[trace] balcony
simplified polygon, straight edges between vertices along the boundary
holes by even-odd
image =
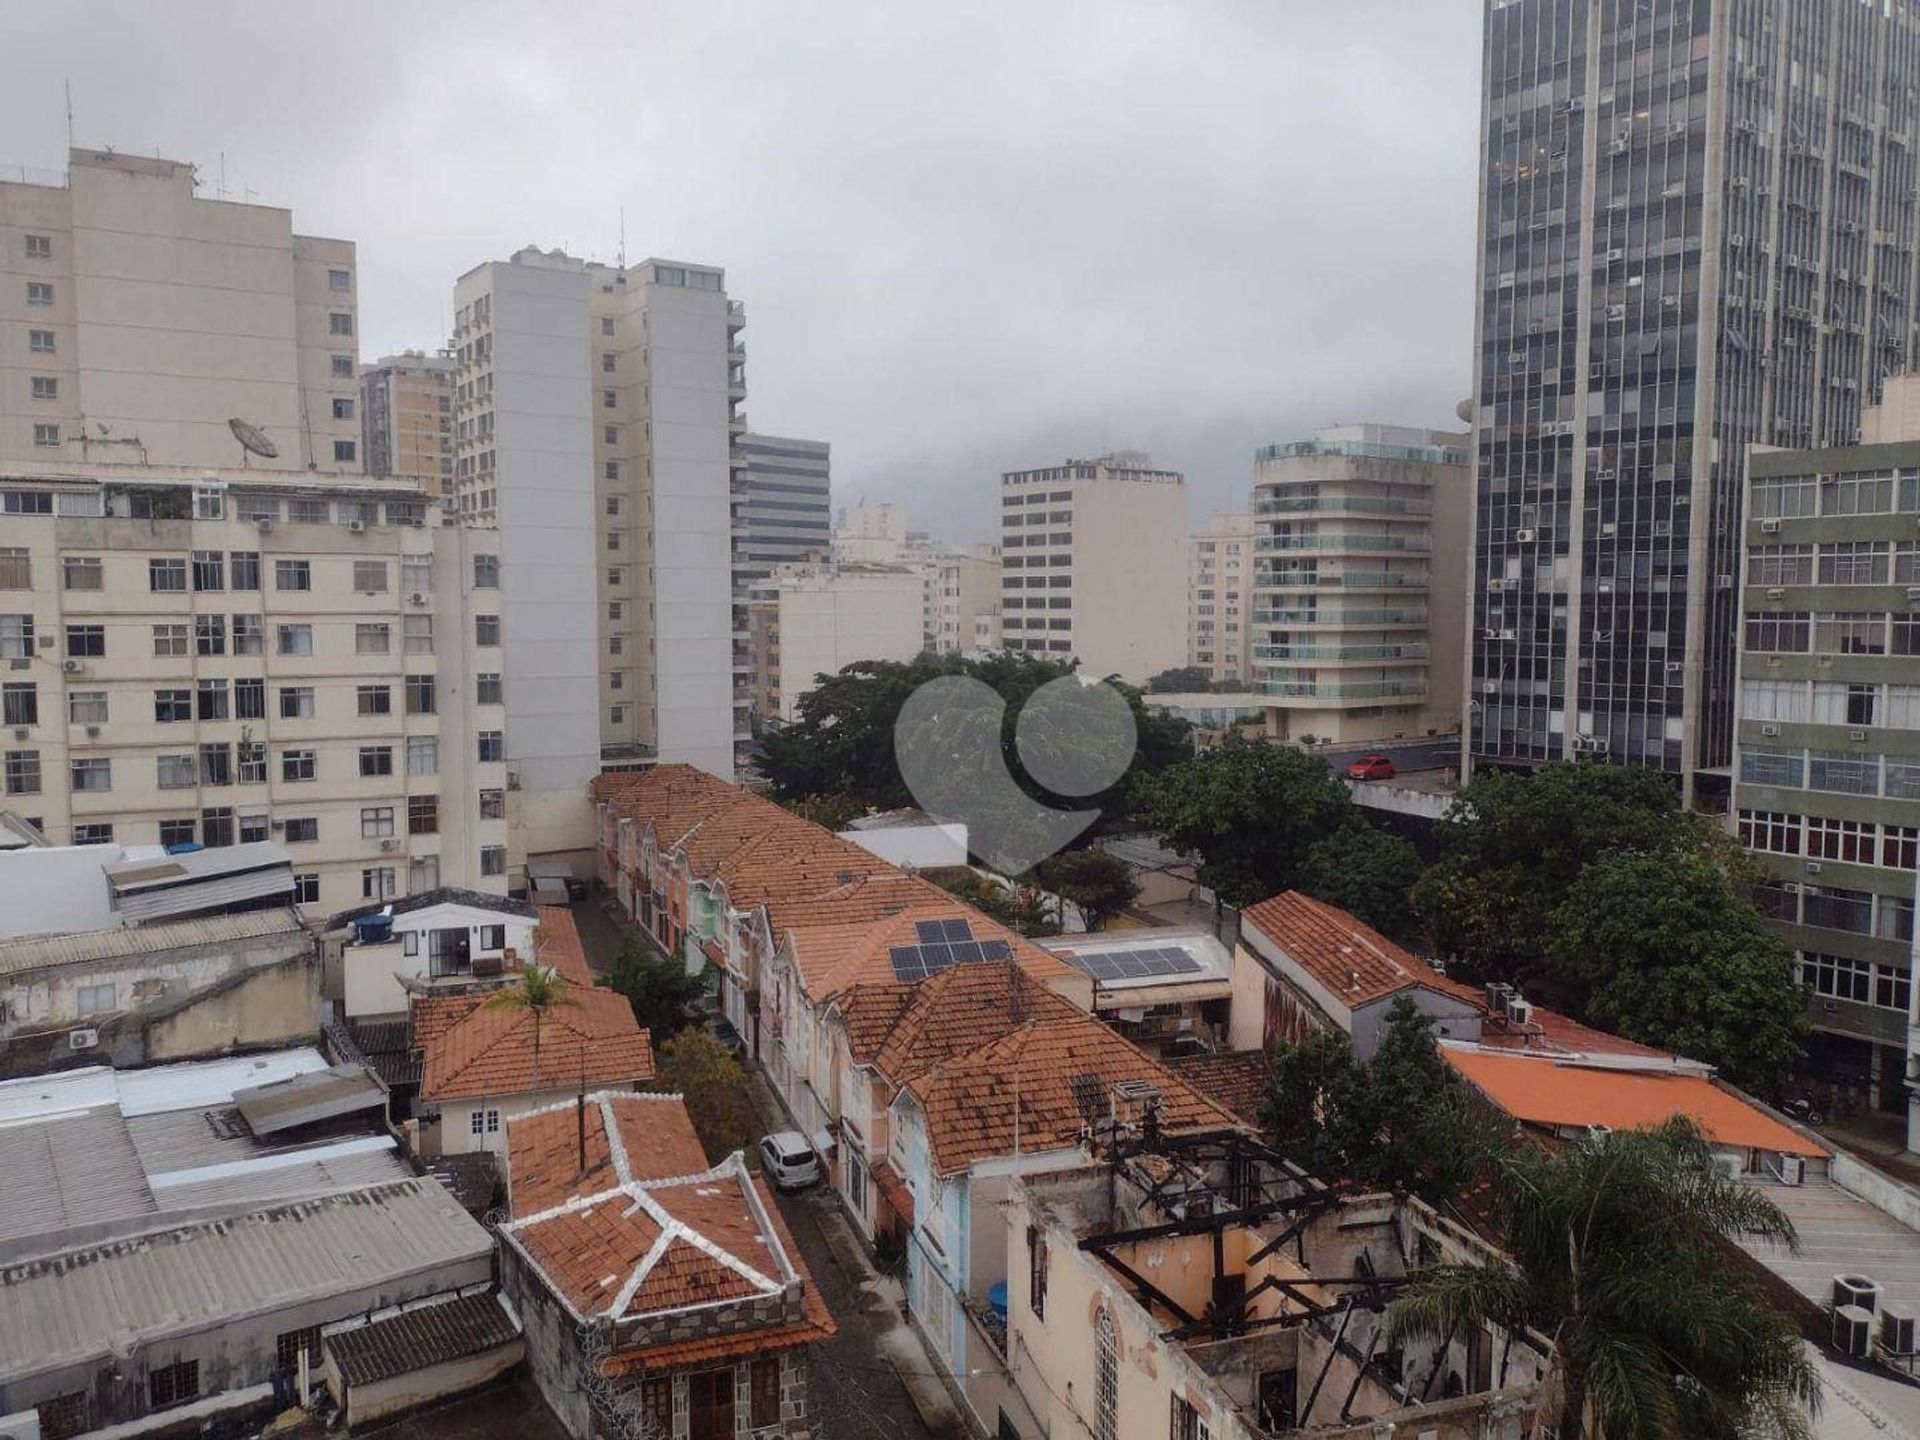
[[[1425,627],[1428,623],[1428,613],[1422,609],[1386,609],[1310,610],[1256,609],[1251,614],[1252,624],[1298,628],[1335,629],[1349,628]]]
[[[1331,702],[1360,702],[1390,698],[1424,699],[1428,692],[1427,683],[1418,680],[1352,681],[1309,681],[1269,680],[1262,688],[1264,693],[1279,698]]]
[[[1429,656],[1429,646],[1422,641],[1402,644],[1256,644],[1253,648],[1255,659],[1277,661],[1425,661]]]
[[[727,321],[729,330],[734,331],[743,328],[746,322],[743,301],[729,301],[727,309]]]
[[[1348,570],[1337,573],[1303,570],[1256,570],[1254,582],[1256,590],[1293,588],[1306,589],[1411,589],[1426,590],[1430,584],[1428,575],[1362,570]]]
[[[1365,496],[1322,496],[1307,497],[1277,497],[1253,500],[1252,512],[1255,516],[1294,514],[1338,514],[1399,515],[1426,517],[1433,513],[1432,502]]]
[[[1316,533],[1299,535],[1260,535],[1255,537],[1255,552],[1319,551],[1341,553],[1366,553],[1390,551],[1425,552],[1431,549],[1430,536],[1342,533]]]

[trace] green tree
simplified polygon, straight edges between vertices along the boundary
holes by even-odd
[[[1200,855],[1199,880],[1229,903],[1243,906],[1300,885],[1312,845],[1342,828],[1354,815],[1355,807],[1346,786],[1320,760],[1291,747],[1260,742],[1231,734],[1185,761],[1137,778],[1132,789],[1135,820],[1161,834],[1174,849]]]
[[[1312,896],[1343,909],[1384,934],[1404,943],[1412,939],[1416,929],[1411,894],[1425,867],[1412,842],[1378,828],[1356,815],[1340,828],[1309,846],[1299,879],[1299,888]]]
[[[1054,910],[1043,893],[1031,885],[995,883],[970,870],[949,870],[929,877],[944,889],[1017,934],[1030,938],[1058,936],[1060,929]]]
[[[1742,1237],[1798,1246],[1793,1224],[1762,1192],[1716,1170],[1711,1147],[1685,1119],[1677,1119],[1656,1130],[1619,1133],[1554,1149],[1521,1148],[1502,1159],[1484,1196],[1511,1261],[1438,1265],[1416,1273],[1386,1314],[1388,1344],[1463,1336],[1489,1323],[1508,1329],[1530,1326],[1551,1338],[1560,1440],[1731,1440],[1754,1433],[1805,1436],[1819,1397],[1817,1376],[1795,1326],[1773,1307],[1758,1285],[1726,1261],[1726,1248]]]
[[[629,1000],[637,1023],[648,1032],[657,1048],[691,1023],[691,1007],[705,990],[700,978],[687,973],[685,966],[656,955],[638,936],[629,934],[623,939],[606,974],[606,984]]]
[[[1774,1095],[1801,1050],[1807,1027],[1804,992],[1794,979],[1793,954],[1734,877],[1707,853],[1647,854],[1621,852],[1602,856],[1587,865],[1548,920],[1547,947],[1556,971],[1573,989],[1581,1018],[1632,1039],[1711,1063],[1734,1085]]]
[[[1213,689],[1211,677],[1205,669],[1195,666],[1184,666],[1165,670],[1151,677],[1146,684],[1147,694],[1198,693],[1209,692]]]
[[[541,1041],[544,1021],[554,1010],[579,1006],[579,1002],[571,993],[568,981],[554,969],[533,962],[522,970],[519,984],[498,988],[483,1002],[484,1008],[528,1013],[533,1017],[533,1067],[535,1075],[539,1074]],[[535,955],[539,952],[541,937],[537,930],[534,939]]]
[[[1415,885],[1414,904],[1438,952],[1461,961],[1481,978],[1513,981],[1542,980],[1549,919],[1592,859],[1621,849],[1659,855],[1712,846],[1714,826],[1706,817],[1681,811],[1677,790],[1667,778],[1647,768],[1580,762],[1550,764],[1531,775],[1482,770],[1462,791],[1436,829],[1442,857]]]
[[[687,1028],[662,1046],[654,1084],[662,1092],[680,1094],[710,1161],[717,1162],[750,1143],[755,1121],[748,1093],[748,1076],[736,1057],[705,1028]]]
[[[1041,882],[1049,890],[1078,907],[1090,932],[1103,929],[1107,921],[1123,912],[1138,897],[1139,889],[1126,862],[1107,851],[1092,848],[1063,852],[1042,862],[1038,869]]]
[[[865,806],[851,796],[826,794],[820,795],[807,794],[795,797],[781,802],[787,810],[799,817],[834,831],[842,830],[852,821],[867,813]]]

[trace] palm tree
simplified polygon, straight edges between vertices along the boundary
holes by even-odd
[[[1798,1246],[1792,1221],[1758,1190],[1717,1170],[1710,1145],[1684,1117],[1655,1129],[1601,1136],[1551,1152],[1520,1146],[1496,1159],[1488,1197],[1512,1263],[1441,1264],[1417,1273],[1386,1312],[1387,1341],[1446,1340],[1490,1324],[1510,1330],[1529,1325],[1552,1341],[1552,1373],[1544,1405],[1557,1407],[1559,1440],[1674,1440],[1678,1437],[1806,1436],[1819,1399],[1818,1379],[1795,1327],[1753,1282],[1730,1266],[1725,1247],[1739,1236]]]
[[[501,988],[488,997],[484,1004],[489,1009],[521,1011],[532,1014],[534,1025],[533,1050],[533,1071],[536,1083],[540,1075],[540,1048],[542,1024],[547,1014],[561,1007],[578,1007],[580,1002],[570,993],[569,983],[553,968],[532,962],[522,970],[520,985]]]

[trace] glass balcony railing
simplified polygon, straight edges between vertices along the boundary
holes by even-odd
[[[1306,497],[1279,497],[1257,498],[1252,502],[1252,512],[1255,516],[1306,513],[1347,513],[1414,516],[1419,518],[1433,514],[1431,502],[1364,496],[1321,496]]]
[[[1256,589],[1269,588],[1426,589],[1429,585],[1429,577],[1424,574],[1355,570],[1332,573],[1314,570],[1278,570],[1256,570],[1254,583]]]
[[[1254,654],[1257,659],[1280,661],[1402,661],[1425,660],[1429,655],[1429,647],[1424,641],[1404,644],[1254,644]]]
[[[1328,701],[1351,700],[1373,700],[1387,698],[1424,698],[1427,693],[1426,683],[1418,681],[1319,681],[1303,682],[1283,680],[1269,680],[1263,688],[1266,694],[1277,697]]]
[[[1343,533],[1316,533],[1296,535],[1260,535],[1255,537],[1255,552],[1326,551],[1347,553],[1390,551],[1425,552],[1431,549],[1430,537],[1423,535],[1398,535]]]
[[[1424,625],[1428,623],[1428,613],[1421,609],[1365,609],[1325,610],[1255,609],[1251,616],[1253,624],[1292,627],[1351,628]]]

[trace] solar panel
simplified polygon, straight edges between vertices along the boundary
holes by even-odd
[[[919,947],[910,946],[897,946],[890,949],[890,958],[896,980],[903,983],[925,978],[927,972],[922,963]]]
[[[1147,947],[1136,950],[1068,954],[1064,958],[1094,978],[1105,981],[1131,980],[1197,973],[1204,968],[1190,953],[1178,947]]]
[[[988,939],[980,942],[982,960],[997,961],[1010,959],[1012,954],[1010,943],[1003,939]]]
[[[945,938],[945,921],[921,921],[915,923],[916,936],[920,943],[941,943]]]
[[[972,934],[969,922],[964,919],[951,919],[944,922],[946,932],[945,937],[949,942],[960,941],[968,941],[972,939]]]
[[[955,964],[975,963],[983,959],[981,942],[970,940],[955,942],[951,947]]]

